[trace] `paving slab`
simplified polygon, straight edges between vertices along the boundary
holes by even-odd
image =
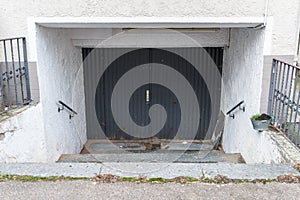
[[[208,177],[214,177],[220,174],[232,179],[241,179],[245,180],[262,179],[268,179],[275,178],[280,175],[287,174],[293,174],[299,176],[300,174],[298,171],[294,169],[292,165],[284,164],[242,164],[220,163],[162,163],[145,163],[135,162],[137,163],[129,162],[131,163],[124,162],[120,163],[112,162],[107,162],[103,163],[0,163],[0,174],[23,175],[40,176],[44,177],[53,176],[80,177],[85,177],[90,178],[98,174],[112,174],[122,176],[128,176],[132,177],[140,175],[150,177],[160,177],[168,179],[180,176],[188,176],[198,178],[204,175]]]
[[[188,163],[217,163],[221,162],[234,163],[245,163],[240,153],[230,154],[225,154],[219,151],[154,151],[141,153],[139,152],[135,153],[124,151],[121,153],[116,152],[112,153],[92,154],[65,154],[61,156],[58,162],[149,162],[156,163],[161,162],[165,163],[165,162]]]

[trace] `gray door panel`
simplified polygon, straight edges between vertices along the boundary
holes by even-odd
[[[156,137],[163,139],[207,139],[214,125],[220,106],[221,78],[211,68],[216,68],[219,73],[221,71],[223,52],[222,48],[196,48],[162,49],[144,48],[146,49],[83,49],[85,94],[86,98],[86,110],[88,139],[132,139]]]

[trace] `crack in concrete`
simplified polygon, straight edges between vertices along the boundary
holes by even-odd
[[[6,133],[14,133],[16,130],[10,130],[12,129],[5,131],[4,132],[0,132],[0,140],[4,140],[6,136]],[[10,135],[12,136],[14,134]]]

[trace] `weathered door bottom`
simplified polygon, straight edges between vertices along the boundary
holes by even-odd
[[[179,151],[190,150],[194,151],[205,150],[212,150],[213,146],[209,140],[178,140],[156,139],[142,139],[140,140],[108,140],[110,141],[104,140],[88,140],[85,146],[85,150],[83,153],[99,154],[104,153],[110,152],[129,151],[133,152],[152,151],[165,151],[167,150],[172,151],[181,150]]]

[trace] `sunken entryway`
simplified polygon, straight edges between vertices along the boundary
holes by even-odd
[[[244,162],[240,154],[226,154],[217,147],[224,124],[224,115],[220,118],[221,77],[222,72],[223,48],[195,48],[191,48],[93,48],[82,48],[86,110],[87,136],[88,140],[82,153],[78,155],[62,155],[59,162],[156,162],[213,163],[222,162],[239,163]]]

